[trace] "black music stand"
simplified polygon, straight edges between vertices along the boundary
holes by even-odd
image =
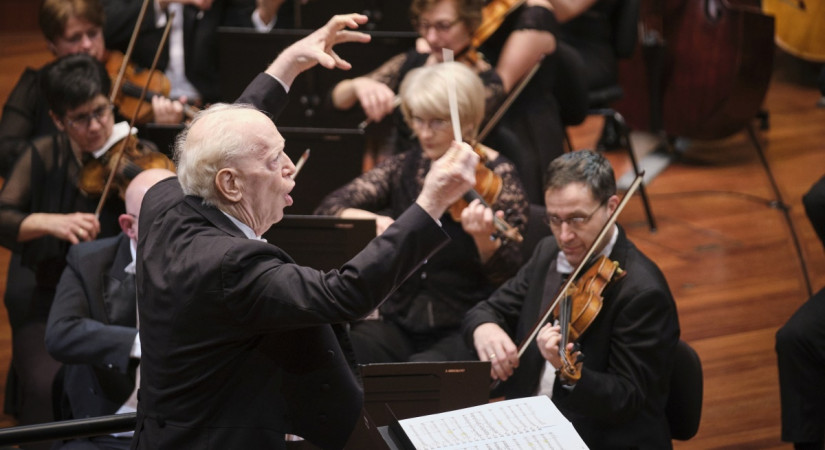
[[[306,149],[310,149],[310,156],[296,178],[296,185],[291,194],[295,203],[285,211],[290,214],[311,215],[326,195],[354,179],[362,173],[365,145],[365,138],[362,130],[350,129],[303,128],[278,126],[278,130],[285,139],[285,151],[295,164]]]
[[[334,110],[328,98],[332,89],[339,81],[368,73],[391,57],[414,47],[417,33],[409,31],[371,31],[372,40],[369,44],[347,43],[336,46],[335,51],[354,66],[349,71],[331,70],[321,67],[315,67],[297,77],[290,88],[290,100],[276,122],[278,126],[344,128],[355,128],[365,117],[358,107],[345,112]],[[253,78],[265,69],[284,48],[311,33],[312,29],[275,29],[267,34],[244,28],[223,27],[218,29],[220,68],[219,67],[221,101],[234,102]]]
[[[140,127],[138,135],[140,139],[145,139],[155,144],[159,151],[163,153],[171,159],[173,158],[175,140],[180,132],[185,128],[182,124],[163,124],[149,123]]]
[[[426,362],[370,364],[360,366],[364,390],[364,408],[378,427],[388,426],[393,418],[398,420],[454,410],[484,404],[489,401],[490,389],[490,363],[479,361],[457,361],[453,362]]]
[[[330,270],[339,268],[363,249],[376,235],[375,219],[347,219],[331,216],[317,216],[285,215],[283,219],[263,234],[263,238],[287,252],[298,264],[322,270]]]

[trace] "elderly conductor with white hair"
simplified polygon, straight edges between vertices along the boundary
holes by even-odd
[[[284,433],[296,434],[323,448],[343,448],[354,427],[362,406],[363,396],[332,325],[362,318],[377,307],[415,269],[449,240],[437,220],[447,207],[473,186],[477,157],[467,144],[454,143],[446,156],[433,164],[418,200],[392,226],[340,269],[326,272],[296,265],[284,251],[259,239],[262,233],[283,217],[284,208],[292,204],[294,165],[284,153],[284,140],[270,118],[255,109],[237,105],[218,105],[207,110],[194,120],[176,147],[179,177],[163,181],[146,193],[140,217],[137,276],[142,348],[142,367],[137,424],[132,448],[284,449]],[[348,30],[366,22],[365,15],[335,16],[327,25],[285,50],[241,97],[272,113],[281,109],[287,87],[298,73],[318,63],[330,67],[349,68],[331,49],[338,42],[369,40],[366,35]]]

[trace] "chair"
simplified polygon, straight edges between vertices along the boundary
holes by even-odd
[[[670,388],[665,411],[672,439],[689,440],[698,432],[701,415],[703,396],[703,378],[701,362],[699,356],[691,346],[680,339],[676,347],[674,357],[675,361],[670,380]]]
[[[631,160],[634,172],[637,177],[640,172],[638,162],[632,147],[632,143],[630,139],[630,128],[621,114],[608,105],[618,100],[623,96],[623,88],[616,82],[610,85],[588,90],[588,115],[599,115],[605,118],[604,130],[615,130],[618,147],[626,149]],[[617,58],[629,58],[633,55],[637,41],[637,29],[641,0],[623,0],[614,12],[613,20],[614,26],[614,48]],[[644,183],[639,185],[639,191],[651,231],[656,231],[656,225]],[[572,151],[572,145],[568,135],[567,138],[568,150]],[[569,123],[566,125],[573,125],[576,123]]]

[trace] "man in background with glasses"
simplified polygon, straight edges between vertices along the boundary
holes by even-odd
[[[550,396],[590,448],[623,448],[662,449],[671,447],[669,428],[664,411],[675,349],[680,332],[675,304],[664,277],[658,268],[630,242],[620,226],[611,224],[603,240],[595,244],[594,255],[579,274],[602,255],[619,264],[625,275],[604,288],[601,310],[575,343],[568,344],[567,352],[584,354],[583,362],[576,363],[580,378],[575,381],[559,374],[561,330],[558,324],[543,324],[536,338],[519,358],[516,342],[521,344],[531,332],[535,323],[555,300],[568,275],[580,264],[619,204],[613,170],[603,155],[588,150],[563,154],[551,163],[545,174],[545,196],[548,224],[554,234],[538,244],[531,258],[514,278],[504,284],[487,300],[478,304],[466,314],[463,325],[465,338],[481,360],[491,362],[493,379],[501,381],[499,394],[512,398],[543,394]]]
[[[46,322],[58,280],[66,264],[66,255],[70,246],[77,243],[117,235],[120,231],[118,217],[125,209],[123,200],[114,194],[108,196],[99,215],[95,214],[100,196],[82,192],[77,185],[87,174],[82,170],[87,162],[99,157],[131,132],[126,122],[116,124],[108,98],[110,79],[104,67],[92,55],[80,54],[62,57],[44,68],[42,82],[50,116],[59,132],[33,140],[15,163],[0,192],[0,245],[20,253],[23,266],[35,272],[35,285],[18,314],[12,337],[12,364],[19,381],[17,407],[20,425],[53,421],[51,395],[53,378],[60,365],[46,353],[44,342]],[[100,172],[92,182],[103,183],[106,175]],[[9,278],[10,286],[21,280]]]

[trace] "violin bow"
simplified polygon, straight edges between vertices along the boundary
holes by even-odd
[[[474,142],[481,142],[485,139],[507,111],[539,69],[544,57],[542,57],[533,67],[528,73],[518,84],[514,90],[512,90],[505,100],[500,106],[478,134]]]
[[[110,94],[110,102],[114,103],[125,73],[125,71],[133,51],[137,36],[138,36],[140,27],[143,21],[150,0],[144,0],[137,19],[135,26],[125,53],[114,84],[112,86],[112,90]]]
[[[455,141],[459,143],[463,142],[460,123],[460,119],[458,111],[456,87],[455,80],[453,77],[449,77],[448,82],[448,99],[454,138]],[[442,52],[444,62],[454,62],[454,54],[452,50],[445,47]]]
[[[120,142],[120,151],[116,154],[113,168],[110,172],[101,194],[101,197],[95,211],[95,216],[99,218],[101,212],[115,175],[120,165],[127,140],[131,134],[131,130],[134,126],[136,120],[139,115],[142,104],[158,62],[160,55],[168,37],[175,15],[174,11],[171,12],[152,63],[146,82],[143,86],[135,112],[130,120],[129,127],[129,135]],[[128,57],[124,55],[124,62]]]
[[[455,142],[463,142],[458,109],[456,87],[454,78],[450,77],[448,83],[448,99]],[[494,212],[493,217],[494,224],[498,230],[502,232],[504,236],[517,242],[523,242],[523,237],[505,221],[499,217]],[[478,199],[487,207],[493,209],[475,190],[470,190],[465,196],[465,200],[469,203],[474,199]],[[454,62],[454,54],[452,50],[444,48],[442,49],[444,62]],[[476,144],[479,141],[475,140]]]
[[[593,243],[589,248],[584,257],[567,279],[559,293],[551,304],[536,323],[530,333],[519,346],[518,351],[518,357],[520,358],[526,350],[529,345],[537,335],[542,325],[547,322],[555,308],[563,298],[568,295],[568,291],[575,281],[583,268],[590,260],[599,244],[604,240],[609,230],[615,223],[619,215],[624,208],[643,180],[644,170],[638,174],[622,199],[616,209],[603,226]]]

